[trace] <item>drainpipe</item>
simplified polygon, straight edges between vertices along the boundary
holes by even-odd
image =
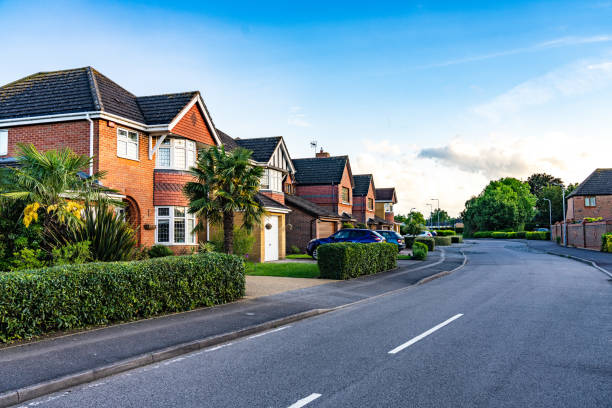
[[[89,150],[90,162],[89,171],[89,175],[93,177],[93,173],[94,165],[93,167],[94,145],[94,127],[93,129],[94,124],[90,117],[90,113],[86,114],[86,119],[89,123],[89,145],[90,143]]]

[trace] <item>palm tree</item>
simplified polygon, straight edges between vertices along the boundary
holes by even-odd
[[[263,168],[251,165],[250,159],[252,152],[239,147],[228,154],[223,147],[213,147],[201,151],[196,166],[190,169],[190,173],[196,180],[185,185],[184,192],[189,199],[189,212],[196,215],[199,220],[195,230],[203,230],[204,226],[202,222],[203,218],[217,224],[222,223],[224,235],[224,252],[233,254],[234,212],[240,212],[243,216],[242,227],[250,232],[265,213],[263,206],[256,198],[263,173]]]

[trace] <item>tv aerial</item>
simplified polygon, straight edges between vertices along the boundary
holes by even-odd
[[[310,142],[310,147],[314,149],[315,153],[316,152],[318,143],[316,142],[318,141],[314,140]]]

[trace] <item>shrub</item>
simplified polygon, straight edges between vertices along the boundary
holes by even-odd
[[[404,237],[406,248],[411,248],[413,245],[415,241],[415,237],[413,236],[404,236]]]
[[[244,256],[252,251],[252,249],[255,242],[255,236],[244,228],[234,227],[233,242],[233,254],[240,256]],[[223,229],[215,233],[210,241],[214,246],[216,252],[224,252],[224,236]]]
[[[441,237],[447,236],[451,236],[455,235],[455,231],[451,230],[437,230],[437,236],[443,236]]]
[[[215,247],[213,243],[209,242],[200,242],[198,248],[198,252],[201,253],[208,253],[213,252],[215,251]]]
[[[456,235],[451,237],[451,243],[462,243],[463,241],[463,237],[460,235]]]
[[[52,249],[53,265],[77,264],[86,262],[90,260],[90,241],[77,242],[79,243],[69,244]]]
[[[509,233],[505,232],[497,231],[491,233],[490,237],[496,239],[503,239],[507,238]]]
[[[425,244],[430,252],[435,250],[435,245],[436,245],[435,241],[433,237],[416,237],[415,242],[420,242]]]
[[[0,341],[5,342],[49,332],[149,317],[163,313],[177,312],[229,302],[243,297],[245,289],[245,264],[239,257],[222,254],[208,254],[179,257],[175,256],[141,261],[104,263],[93,263],[59,266],[43,269],[0,274],[0,317]]]
[[[352,223],[348,222],[343,222],[342,224],[342,228],[345,229],[350,229],[354,228],[354,225]]]
[[[515,238],[520,239],[525,239],[526,237],[526,232],[524,231],[520,231],[513,233],[515,234]]]
[[[412,258],[418,260],[424,260],[427,258],[428,250],[428,246],[423,243],[419,242],[415,242],[412,247],[412,254],[413,252]]]
[[[607,233],[602,235],[601,240],[602,238],[602,242],[601,251],[606,252],[612,252],[612,233]]]
[[[289,248],[289,253],[292,254],[301,254],[302,252],[299,247],[295,245],[291,245],[290,250]]]
[[[363,275],[368,275],[392,269],[397,266],[397,245],[389,243],[377,243],[365,244],[344,242],[340,243],[325,244],[318,247],[318,264],[321,278],[334,279],[345,279],[354,278]]]
[[[526,239],[531,240],[546,240],[550,239],[550,232],[546,231],[528,231],[530,232],[526,232]]]
[[[450,246],[452,242],[451,241],[451,237],[449,236],[435,236],[433,238],[436,246]]]
[[[363,229],[367,229],[367,225],[363,223],[357,223],[356,226],[356,228]]]
[[[473,234],[473,238],[491,238],[492,232],[490,231],[478,231]]]
[[[164,245],[159,244],[152,246],[148,251],[148,256],[151,258],[156,258],[165,257],[173,255],[173,253],[170,248]]]
[[[583,221],[586,223],[594,222],[598,222],[603,220],[603,217],[594,217],[596,218],[590,217],[585,217]]]
[[[46,263],[43,259],[45,255],[41,249],[24,248],[17,252],[13,253],[13,258],[11,262],[10,270],[14,271],[28,269],[32,269],[44,267]]]

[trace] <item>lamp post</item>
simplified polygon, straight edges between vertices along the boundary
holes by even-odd
[[[429,206],[430,206],[430,228],[434,227],[433,226],[433,219],[432,221],[433,215],[433,205],[430,203],[425,204]]]
[[[552,240],[552,221],[551,204],[551,200],[546,198],[543,198],[543,200],[548,201],[549,207],[549,224],[551,240]]]
[[[440,222],[439,218],[440,216],[440,212],[439,199],[435,198],[434,198],[430,200],[433,201],[437,201],[437,227],[440,228]]]
[[[565,188],[563,184],[555,183],[551,183],[551,184],[559,186],[562,188],[562,199],[563,221],[562,231],[563,241],[563,246],[567,247],[567,230],[566,219],[565,198]],[[552,236],[552,231],[551,234]]]

